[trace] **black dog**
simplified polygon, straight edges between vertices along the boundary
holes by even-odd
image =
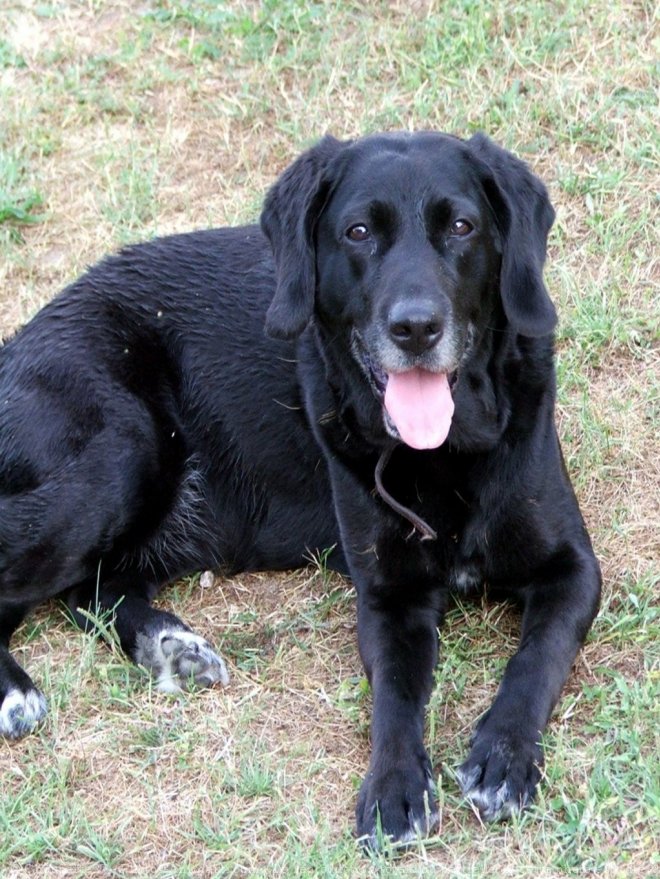
[[[555,387],[552,332],[556,317],[542,280],[547,235],[554,215],[543,186],[522,163],[480,135],[465,141],[434,133],[377,135],[345,144],[328,137],[293,163],[268,194],[260,228],[252,226],[175,236],[128,248],[98,264],[45,308],[0,351],[0,731],[11,738],[28,732],[46,712],[45,699],[7,651],[10,635],[32,605],[61,593],[82,625],[93,612],[113,611],[122,646],[135,661],[152,669],[163,689],[226,681],[226,668],[210,646],[174,616],[149,606],[162,584],[200,569],[271,570],[302,566],[310,552],[336,546],[329,563],[349,573],[357,589],[359,649],[373,690],[372,760],[357,805],[357,832],[375,845],[380,831],[402,842],[432,830],[437,820],[432,770],[423,744],[424,715],[437,654],[437,632],[451,588],[464,592],[488,584],[489,591],[518,597],[523,605],[522,636],[492,707],[479,722],[468,758],[458,772],[463,790],[487,820],[503,817],[531,802],[539,777],[540,737],[599,604],[600,574],[562,459],[553,418]]]

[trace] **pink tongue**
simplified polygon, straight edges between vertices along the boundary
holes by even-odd
[[[403,373],[393,373],[389,375],[384,398],[385,408],[396,427],[404,443],[416,449],[436,448],[444,442],[450,429],[454,406],[446,374],[438,374],[419,369],[414,369]]]

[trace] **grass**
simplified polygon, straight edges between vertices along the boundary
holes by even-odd
[[[0,875],[5,879],[78,877],[333,877],[451,877],[457,879],[660,876],[656,839],[660,812],[658,761],[660,524],[657,434],[660,424],[658,257],[657,11],[645,0],[568,0],[375,2],[288,0],[153,0],[136,6],[126,0],[2,0],[0,52],[0,328],[8,334],[91,262],[124,243],[158,234],[254,219],[267,186],[300,149],[327,131],[347,137],[381,128],[437,128],[467,135],[480,128],[527,159],[547,183],[558,211],[546,275],[562,315],[558,336],[559,424],[571,472],[606,575],[603,608],[546,734],[547,762],[538,807],[510,824],[484,828],[460,801],[453,773],[466,752],[470,727],[494,694],[496,678],[515,646],[518,621],[510,609],[486,604],[457,605],[449,615],[426,734],[438,779],[441,831],[403,857],[366,859],[351,836],[355,797],[368,752],[369,694],[356,651],[351,586],[326,571],[321,557],[300,574],[243,576],[201,588],[197,577],[175,585],[161,599],[220,646],[234,676],[230,688],[178,698],[153,692],[149,678],[103,642],[71,628],[59,605],[41,607],[15,637],[14,652],[49,695],[50,717],[37,734],[19,743],[0,743]]]

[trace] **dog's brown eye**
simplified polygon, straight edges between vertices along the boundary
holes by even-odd
[[[475,228],[467,220],[461,219],[456,219],[451,225],[451,234],[458,237],[462,237],[467,235]]]
[[[362,242],[368,240],[370,237],[370,233],[367,227],[363,224],[358,224],[349,228],[346,233],[346,237],[353,242]]]

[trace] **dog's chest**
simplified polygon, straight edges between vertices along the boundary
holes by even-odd
[[[451,591],[457,592],[463,595],[470,595],[479,592],[483,588],[485,578],[482,565],[475,560],[460,561],[454,560],[450,566],[448,574],[448,584]]]
[[[436,506],[434,511],[438,518],[439,536],[444,545],[439,553],[440,564],[444,569],[443,579],[452,591],[465,595],[473,594],[481,591],[488,576],[488,525],[479,504],[478,497],[473,494],[468,494],[463,487],[462,492],[455,488],[445,491],[443,501]],[[443,494],[438,491],[437,500]]]

